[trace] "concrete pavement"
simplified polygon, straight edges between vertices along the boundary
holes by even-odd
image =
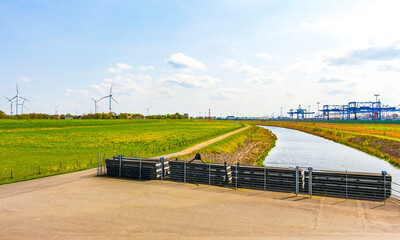
[[[78,172],[0,186],[0,239],[229,239],[384,239],[400,239],[400,205],[390,199],[385,207],[381,202],[374,202],[317,197],[309,198],[305,196],[296,197],[292,194],[246,190],[234,190],[225,188],[160,181],[137,181],[95,176],[96,170],[92,169]]]

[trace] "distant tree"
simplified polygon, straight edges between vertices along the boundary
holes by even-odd
[[[127,119],[128,115],[127,113],[120,113],[117,118],[120,119]]]
[[[0,109],[0,119],[8,119],[11,117],[9,116],[2,111]]]

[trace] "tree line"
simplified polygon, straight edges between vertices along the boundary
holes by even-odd
[[[137,113],[122,113],[118,114],[114,113],[99,113],[93,114],[73,115],[69,113],[65,114],[58,115],[54,115],[39,113],[32,113],[22,114],[11,116],[6,114],[0,110],[0,119],[72,119],[129,119],[187,119],[188,117],[187,115],[183,115],[179,113],[169,114],[163,115],[157,114],[159,115],[153,115],[145,116],[141,114]]]

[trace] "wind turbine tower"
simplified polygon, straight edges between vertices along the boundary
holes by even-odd
[[[97,102],[101,99],[97,100],[96,100],[92,98],[90,98],[94,101],[95,105],[95,115],[97,113],[98,107],[97,106]]]
[[[98,100],[96,101],[99,101],[106,98],[109,98],[109,112],[113,111],[112,110],[112,107],[111,106],[112,100],[116,103],[118,104],[118,102],[113,98],[112,93],[113,84],[112,83],[110,90],[110,94],[101,98]]]
[[[151,104],[147,109],[145,106],[145,108],[147,111],[147,115],[145,116],[149,116],[149,109],[151,108]]]
[[[8,103],[9,101],[11,105],[10,110],[10,115],[13,116],[13,99],[8,99],[10,98],[5,97],[8,101]]]
[[[21,97],[19,97],[23,100],[22,103],[18,104],[21,106],[21,114],[25,113],[23,112],[24,110],[24,108],[28,110],[29,109],[24,106],[25,101],[30,101],[28,99]]]
[[[59,103],[58,105],[53,106],[55,110],[55,115],[59,115],[58,114],[57,108],[59,107]]]

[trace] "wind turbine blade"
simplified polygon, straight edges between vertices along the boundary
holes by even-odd
[[[6,97],[5,97],[9,102],[13,99],[10,99]]]
[[[108,98],[110,96],[107,96],[103,97],[97,100],[98,101],[102,100],[103,99]]]
[[[112,83],[110,90],[110,97],[112,95],[112,91],[113,85]]]
[[[22,106],[27,110],[29,109],[23,105]]]
[[[112,97],[111,97],[114,102],[118,104],[118,102]]]
[[[29,100],[23,97],[19,97],[24,100],[29,101]]]
[[[19,91],[18,90],[18,84],[16,84],[17,96],[18,94]]]

